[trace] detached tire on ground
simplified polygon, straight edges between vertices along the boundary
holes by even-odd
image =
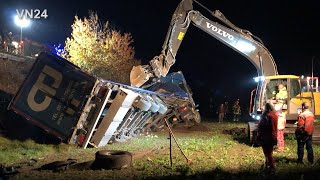
[[[92,164],[91,168],[96,170],[97,169],[120,169],[132,166],[132,155],[131,153],[127,151],[115,150],[102,150],[95,153],[95,160]]]

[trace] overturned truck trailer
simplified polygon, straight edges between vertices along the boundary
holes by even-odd
[[[34,64],[30,72],[22,85],[10,104],[9,108],[39,127],[69,144],[76,144],[84,148],[89,146],[98,147],[104,146],[110,141],[123,141],[139,135],[143,128],[148,124],[154,124],[173,115],[177,116],[177,110],[194,103],[190,96],[183,96],[159,93],[96,78],[82,71],[76,66],[63,58],[53,55],[45,53],[41,53]],[[197,111],[196,115],[200,115]]]

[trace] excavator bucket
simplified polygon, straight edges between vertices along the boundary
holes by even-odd
[[[131,86],[141,87],[144,83],[148,81],[151,76],[152,78],[152,74],[147,70],[147,66],[143,66],[139,65],[133,67],[130,73],[130,80]]]

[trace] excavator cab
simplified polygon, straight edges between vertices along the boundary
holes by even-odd
[[[250,104],[254,104],[251,108],[250,114],[253,121],[248,122],[248,129],[249,143],[254,145],[258,145],[256,139],[257,126],[262,114],[264,109],[264,105],[268,102],[274,105],[275,109],[279,113],[284,113],[286,116],[286,124],[285,133],[293,133],[296,128],[295,122],[296,122],[298,115],[302,111],[301,106],[303,102],[309,102],[311,111],[315,113],[316,104],[313,92],[304,92],[303,84],[304,85],[306,81],[298,76],[290,75],[277,75],[275,76],[271,76],[261,77],[255,78],[258,84],[256,89],[251,94],[251,100]],[[280,92],[280,88],[282,88],[282,92]],[[282,95],[278,94],[282,93]],[[252,97],[255,96],[255,98]]]
[[[251,115],[255,120],[260,120],[261,116],[264,106],[267,102],[274,104],[272,105],[277,105],[281,104],[281,110],[285,112],[287,121],[291,121],[295,122],[299,113],[301,110],[301,106],[302,102],[309,102],[311,106],[310,109],[311,111],[315,112],[315,107],[314,96],[312,92],[303,92],[302,84],[304,84],[302,79],[298,76],[290,75],[278,75],[274,76],[269,76],[261,78],[255,95],[256,99],[255,105],[252,110]]]

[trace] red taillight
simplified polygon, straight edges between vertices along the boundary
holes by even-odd
[[[185,107],[183,107],[181,108],[181,112],[185,112],[187,109],[186,105]]]
[[[98,97],[101,98],[103,98],[108,89],[105,87],[101,87],[98,93]]]
[[[80,147],[83,143],[85,138],[85,134],[81,134],[78,140],[78,144]]]

